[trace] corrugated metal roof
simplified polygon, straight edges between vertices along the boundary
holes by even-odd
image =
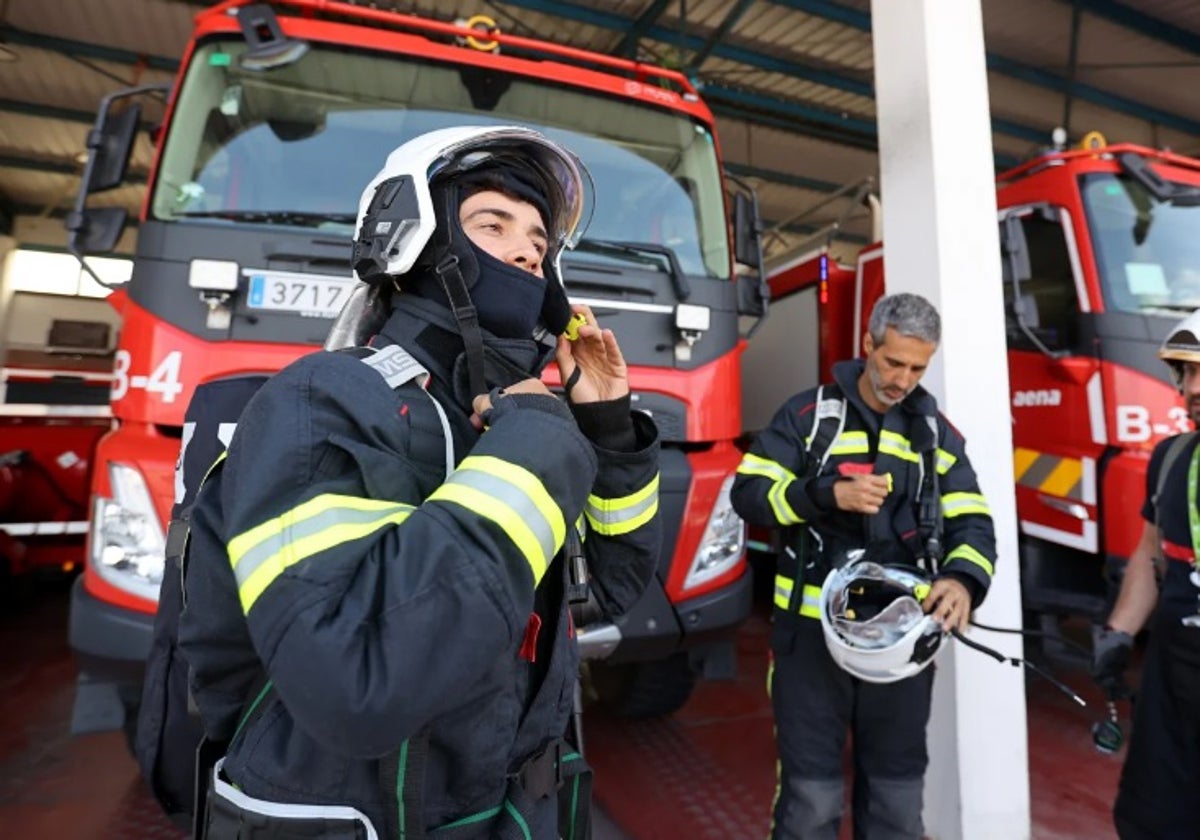
[[[570,3],[530,0],[379,0],[374,5],[442,19],[484,13],[495,18],[503,30],[606,53],[619,51],[637,28],[636,56],[681,67],[710,89],[728,164],[753,172],[769,219],[786,218],[833,186],[876,172],[870,0],[670,0],[574,0]],[[177,61],[186,45],[194,15],[204,4],[190,0],[11,0],[0,4],[0,45],[18,60],[0,62],[0,201],[23,212],[63,211],[73,199],[78,154],[98,99],[114,89],[130,83],[169,80],[171,74],[154,66]],[[1166,145],[1184,152],[1200,152],[1200,103],[1192,93],[1200,84],[1200,4],[1192,0],[1141,0],[1081,9],[1074,79],[1084,88],[1071,95],[1071,127],[1076,136],[1093,127],[1111,139]],[[1009,163],[1029,153],[1063,119],[1069,86],[1073,5],[1062,0],[982,0],[986,45],[992,61],[989,83],[997,157]],[[136,212],[142,189],[133,186],[104,195],[103,202],[123,201]],[[141,141],[133,165],[144,172],[151,159],[149,143]],[[162,111],[151,104],[145,118],[153,122]],[[843,207],[835,200],[827,210],[836,216]],[[97,45],[92,55],[72,44]]]

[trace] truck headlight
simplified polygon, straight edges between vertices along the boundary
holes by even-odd
[[[152,600],[157,599],[163,573],[166,541],[146,483],[140,472],[132,467],[113,463],[108,466],[113,498],[96,497],[91,524],[90,560],[93,569],[106,581],[133,594]]]
[[[737,564],[743,556],[745,547],[745,525],[733,508],[730,499],[730,490],[735,477],[732,473],[725,479],[719,491],[702,538],[684,582],[685,591],[721,575]]]

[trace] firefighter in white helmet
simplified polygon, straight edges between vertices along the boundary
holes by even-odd
[[[586,836],[589,776],[574,743],[565,742],[580,658],[570,604],[591,594],[606,613],[621,614],[636,602],[653,572],[661,541],[657,512],[657,435],[649,417],[631,411],[627,371],[615,338],[585,307],[569,306],[557,262],[585,221],[590,180],[576,156],[533,130],[494,126],[445,129],[419,137],[395,150],[363,194],[352,266],[363,286],[329,343],[365,347],[306,355],[268,381],[244,409],[224,463],[205,481],[193,513],[180,644],[192,670],[192,690],[209,738],[231,742],[213,773],[204,817],[209,840],[258,837],[438,837],[471,838]],[[567,393],[565,402],[549,392],[538,375],[555,358]],[[573,311],[583,324],[568,336]],[[586,558],[590,574],[574,574]]]
[[[1200,580],[1197,570],[1200,546],[1200,511],[1197,507],[1197,484],[1200,477],[1200,437],[1193,430],[1165,439],[1156,446],[1147,469],[1145,498],[1141,511],[1144,524],[1141,537],[1125,567],[1119,595],[1106,625],[1095,632],[1092,675],[1113,700],[1126,694],[1123,677],[1136,635],[1154,615],[1135,707],[1133,731],[1114,809],[1114,821],[1121,840],[1194,837],[1200,829],[1200,800],[1194,795],[1200,782]],[[1181,321],[1169,334],[1157,354],[1171,367],[1192,424],[1200,424],[1200,314],[1199,310]]]

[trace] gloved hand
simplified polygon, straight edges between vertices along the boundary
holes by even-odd
[[[1126,692],[1124,674],[1131,656],[1134,639],[1129,633],[1107,627],[1093,627],[1093,651],[1091,673],[1092,678],[1106,693],[1110,698],[1117,698]]]
[[[495,388],[489,393],[475,397],[473,404],[474,413],[471,419],[472,425],[480,431],[496,422],[504,415],[516,411],[533,409],[553,414],[574,423],[574,418],[566,404],[553,395],[540,380],[530,378],[517,383],[505,389]]]

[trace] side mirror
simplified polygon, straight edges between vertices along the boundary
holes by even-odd
[[[87,144],[92,158],[86,192],[90,194],[102,192],[119,186],[124,181],[142,111],[140,104],[131,103],[117,114],[107,111],[104,115],[99,128],[88,133]]]
[[[760,224],[756,203],[752,196],[739,192],[734,195],[733,235],[734,239],[734,257],[737,262],[748,266],[757,267],[760,262],[759,240]]]
[[[1000,240],[1003,278],[1005,283],[1018,283],[1028,280],[1031,276],[1031,269],[1024,228],[1018,215],[1014,213],[1003,218],[1000,229]]]
[[[124,208],[114,207],[88,208],[68,214],[66,225],[69,236],[69,249],[71,253],[80,256],[87,254],[102,254],[113,250],[124,229],[129,212]]]
[[[1014,314],[1020,323],[1031,330],[1039,328],[1040,323],[1037,300],[1032,294],[1018,294],[1013,302]]]
[[[766,313],[769,302],[769,287],[756,275],[740,275],[736,278],[737,298],[737,314],[758,318],[762,318]]]

